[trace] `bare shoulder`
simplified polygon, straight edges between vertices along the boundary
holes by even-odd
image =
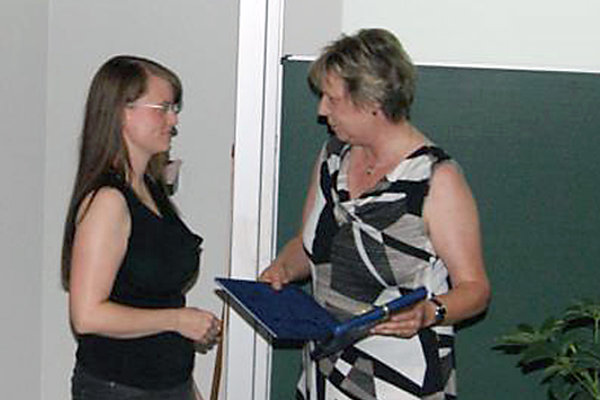
[[[95,192],[89,194],[85,197],[80,206],[78,212],[77,220],[79,224],[87,220],[91,220],[109,222],[128,220],[129,214],[126,200],[124,196],[118,189],[110,187],[102,187]]]
[[[453,162],[442,162],[434,170],[430,183],[430,191],[424,206],[424,219],[429,222],[440,218],[446,221],[450,215],[456,217],[464,214],[472,218],[477,214],[475,200],[466,179],[459,166]]]
[[[463,174],[461,169],[455,162],[451,161],[442,162],[435,166],[431,179],[431,186],[442,185],[466,185],[466,181]]]
[[[459,165],[451,161],[443,162],[437,165],[434,170],[430,182],[430,194],[429,198],[433,200],[436,199],[443,202],[456,200],[457,201],[466,201],[471,202],[473,196],[469,185]]]

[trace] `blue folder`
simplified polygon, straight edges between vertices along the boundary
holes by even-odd
[[[367,335],[369,329],[392,313],[402,308],[407,307],[427,297],[427,291],[424,287],[416,289],[384,305],[375,307],[369,311],[345,321],[339,321],[315,301],[312,297],[297,286],[292,284],[284,286],[282,290],[276,291],[269,284],[248,280],[216,278],[217,284],[240,306],[274,338],[281,340],[306,341],[313,340],[317,343],[315,349],[311,355],[317,359],[333,353]]]

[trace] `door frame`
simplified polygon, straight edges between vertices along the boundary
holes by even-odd
[[[260,270],[266,266],[274,256],[276,231],[279,133],[282,68],[280,61],[282,56],[284,0],[240,0],[239,7],[237,78],[235,129],[232,165],[232,205],[230,267],[230,276],[236,278],[256,279]],[[226,316],[227,334],[224,351],[224,370],[223,389],[226,398],[233,400],[269,400],[271,372],[271,346],[259,335],[237,313],[231,312]]]

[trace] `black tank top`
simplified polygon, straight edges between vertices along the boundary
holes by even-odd
[[[198,273],[201,238],[190,231],[179,218],[161,187],[147,177],[146,182],[161,214],[157,215],[143,204],[136,196],[128,184],[119,176],[111,174],[106,176],[100,186],[115,187],[124,195],[131,215],[131,229],[127,250],[114,282],[110,298],[113,302],[138,308],[177,308],[185,306],[185,291]],[[86,372],[99,378],[146,389],[162,389],[173,387],[190,379],[194,364],[194,347],[192,341],[174,332],[164,332],[154,335],[132,339],[116,339],[98,335],[82,335],[78,336],[77,363]]]

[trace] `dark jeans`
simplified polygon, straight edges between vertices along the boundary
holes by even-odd
[[[72,400],[194,400],[193,388],[191,379],[186,383],[171,389],[159,390],[147,390],[97,378],[83,371],[80,367],[76,367],[73,374],[71,391],[72,393]]]

